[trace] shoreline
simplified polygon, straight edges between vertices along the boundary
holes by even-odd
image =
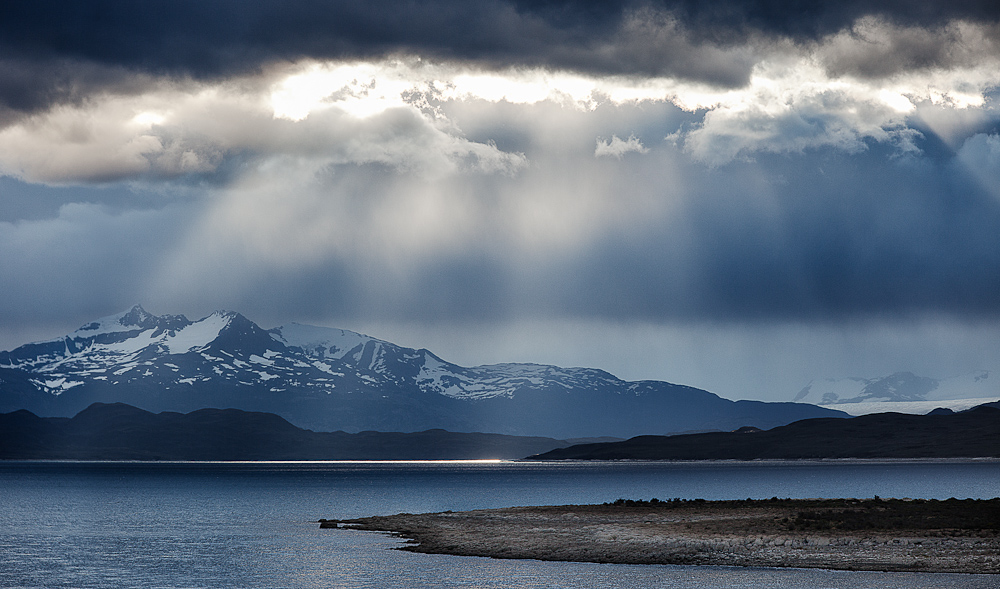
[[[708,565],[721,566],[817,568],[865,571],[1000,574],[1000,499],[986,500],[793,500],[776,498],[771,500],[723,501],[618,501],[613,504],[521,507],[423,514],[402,514],[342,520],[320,520],[320,527],[387,532],[408,540],[400,549],[414,552],[499,558],[631,564]]]

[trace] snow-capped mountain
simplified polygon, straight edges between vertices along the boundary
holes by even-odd
[[[26,345],[8,353],[0,353],[0,368],[18,369],[31,372],[29,381],[40,390],[55,396],[87,383],[100,382],[115,386],[154,382],[166,387],[234,379],[245,382],[265,383],[278,377],[272,373],[280,369],[300,371],[307,366],[277,359],[279,353],[268,349],[273,337],[237,313],[220,311],[193,323],[182,316],[152,316],[137,305],[127,312],[95,321],[60,339]]]
[[[275,412],[299,426],[320,430],[418,431],[431,428],[564,437],[619,436],[755,426],[769,427],[808,417],[844,415],[838,412],[798,403],[731,402],[703,390],[657,381],[625,382],[602,370],[523,364],[501,364],[466,368],[447,362],[427,350],[406,348],[355,332],[293,323],[266,331],[239,313],[220,311],[194,322],[180,315],[154,316],[137,305],[126,312],[95,321],[62,338],[25,345],[0,355],[0,412],[27,409],[45,416],[70,416],[94,402],[123,402],[152,411],[188,411],[209,407]]]
[[[298,348],[317,360],[314,364],[318,365],[327,360],[338,360],[350,366],[369,379],[372,384],[405,386],[415,384],[422,392],[439,394],[456,399],[485,399],[493,397],[512,397],[521,388],[556,385],[568,389],[585,390],[606,385],[618,379],[600,370],[578,368],[570,369],[530,364],[502,364],[465,368],[445,361],[425,349],[416,350],[398,347],[394,344],[346,330],[325,328],[292,323],[270,331],[276,339],[289,346]]]
[[[937,408],[945,408],[960,411],[1000,398],[1000,383],[991,380],[989,371],[977,371],[951,378],[937,379],[915,375],[910,372],[901,372],[882,377],[869,379],[862,378],[828,379],[812,381],[795,396],[794,401],[810,403],[842,410],[853,415],[890,411],[905,413],[923,414]]]

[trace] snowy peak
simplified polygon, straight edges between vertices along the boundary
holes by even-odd
[[[83,372],[85,376],[92,370],[131,363],[141,359],[148,359],[165,355],[182,354],[206,347],[217,339],[235,321],[241,319],[247,324],[253,324],[237,313],[218,312],[193,323],[181,315],[154,316],[138,305],[125,312],[103,318],[85,325],[63,338],[23,346],[11,352],[0,354],[0,364],[12,367],[31,368],[40,373]]]
[[[623,382],[602,371],[531,364],[499,364],[467,368],[445,361],[426,349],[407,348],[352,331],[291,323],[269,331],[272,338],[291,348],[297,348],[316,361],[324,362],[339,361],[344,367],[357,372],[361,378],[373,384],[403,388],[415,386],[423,393],[441,395],[455,399],[484,399],[500,397],[511,398],[520,390],[587,390],[609,385],[620,386]]]
[[[212,314],[204,320],[208,325],[205,331],[205,337],[212,337],[202,346],[226,350],[231,352],[243,354],[261,354],[272,348],[279,347],[268,333],[256,324],[239,313],[221,311]]]
[[[128,311],[99,319],[81,327],[67,337],[73,339],[86,339],[108,334],[126,334],[149,329],[179,329],[190,323],[183,315],[165,315],[161,317],[150,314],[139,305],[135,305]]]
[[[477,400],[512,397],[527,391],[593,391],[611,388],[624,392],[632,392],[624,382],[603,371],[532,364],[499,364],[466,368],[443,360],[426,349],[407,348],[354,331],[292,323],[266,331],[239,313],[219,310],[193,323],[182,316],[155,316],[136,305],[126,312],[93,321],[65,338],[19,348],[5,355],[0,353],[0,365],[26,369],[44,377],[33,380],[36,386],[54,394],[92,380],[114,383],[160,382],[163,386],[209,382],[264,383],[274,392],[293,390],[407,391],[456,399]]]
[[[118,322],[124,326],[150,327],[155,325],[160,318],[154,316],[147,312],[139,305],[135,305],[128,311],[121,316]]]
[[[327,367],[336,364],[369,385],[397,390],[412,389],[425,358],[431,354],[427,351],[407,348],[366,335],[343,329],[319,327],[296,323],[292,323],[270,330],[271,338],[291,348],[300,350],[318,366]]]
[[[146,312],[141,306],[137,305],[128,311],[96,320],[80,327],[70,337],[87,338],[109,333],[119,333],[140,329],[154,318]]]
[[[407,348],[352,331],[292,323],[270,330],[271,337],[291,348],[297,348],[316,361],[324,362],[339,361],[346,368],[357,372],[362,379],[373,384],[403,388],[415,386],[423,393],[441,395],[455,399],[484,399],[500,397],[511,398],[519,391],[532,390],[579,390],[596,389],[607,385],[620,386],[624,382],[602,371],[531,364],[499,364],[467,368],[445,361],[426,349]]]
[[[278,378],[267,369],[280,365],[297,377],[302,374],[297,368],[310,366],[300,359],[278,359],[286,348],[272,339],[268,333],[238,312],[218,311],[193,323],[182,316],[154,316],[137,305],[128,311],[98,320],[61,339],[23,346],[11,352],[0,354],[0,365],[30,371],[29,382],[38,390],[57,396],[70,389],[85,384],[105,386],[123,385],[169,388],[203,383],[207,386],[216,386],[234,381],[246,384],[263,383]]]

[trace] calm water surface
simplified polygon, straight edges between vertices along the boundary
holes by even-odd
[[[994,576],[862,573],[824,571],[555,563],[412,554],[390,549],[400,542],[382,534],[320,529],[314,520],[382,514],[545,504],[598,503],[623,498],[683,498],[854,497],[989,498],[1000,495],[1000,462],[846,462],[662,463],[212,463],[0,463],[0,587],[69,587],[435,588],[736,588],[740,587],[885,589],[923,587],[1000,588],[1000,579]]]

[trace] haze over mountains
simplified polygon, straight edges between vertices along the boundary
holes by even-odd
[[[925,414],[937,408],[945,408],[962,411],[1000,397],[1000,385],[993,379],[988,371],[982,370],[950,378],[938,379],[916,375],[910,372],[898,372],[887,376],[867,379],[863,378],[826,379],[812,381],[794,397],[793,401],[810,403],[845,411],[853,415],[859,415],[889,411],[920,414]]]
[[[43,416],[73,416],[94,402],[122,402],[150,411],[192,411],[205,408],[229,408],[276,413],[297,426],[320,431],[420,431],[435,428],[560,438],[599,436],[626,437],[703,430],[729,430],[748,425],[769,428],[810,417],[844,417],[844,413],[806,404],[726,400],[701,389],[659,381],[626,382],[602,370],[525,364],[500,364],[465,368],[445,361],[426,349],[410,349],[351,331],[290,324],[266,331],[239,313],[220,311],[194,322],[180,315],[153,316],[138,305],[126,312],[95,321],[62,338],[25,345],[0,355],[0,413],[24,409]]]

